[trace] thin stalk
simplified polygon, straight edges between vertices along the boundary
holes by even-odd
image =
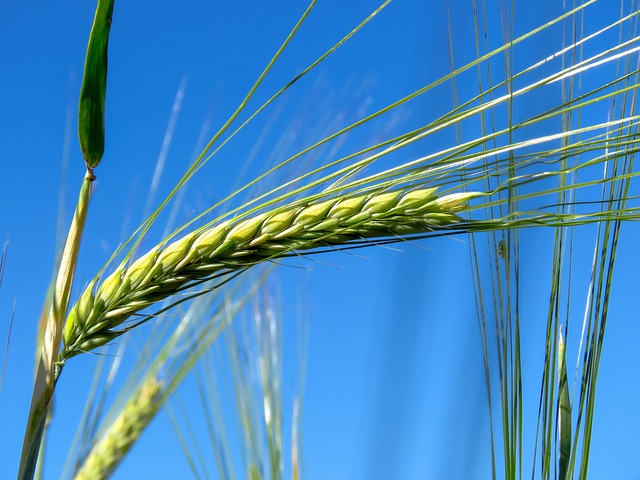
[[[56,363],[68,308],[72,284],[82,235],[89,204],[92,183],[95,178],[91,169],[87,169],[82,185],[73,220],[67,237],[56,280],[53,302],[43,340],[42,352],[40,356],[29,414],[24,439],[18,478],[22,480],[32,479],[34,474],[46,421],[54,391],[56,381],[60,371]]]

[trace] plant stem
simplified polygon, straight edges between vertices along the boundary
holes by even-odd
[[[58,354],[68,307],[77,258],[89,203],[92,182],[95,178],[91,169],[87,169],[82,185],[76,209],[65,245],[57,276],[53,301],[43,340],[42,350],[37,370],[30,410],[24,438],[18,478],[22,480],[31,480],[34,474],[46,421],[54,391],[58,374],[56,364],[56,359]]]

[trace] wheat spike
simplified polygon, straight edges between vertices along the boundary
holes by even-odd
[[[447,228],[462,220],[456,213],[464,209],[468,201],[481,193],[456,193],[438,197],[435,187],[410,190],[405,189],[339,197],[295,207],[283,207],[251,217],[226,221],[204,230],[194,232],[163,247],[156,247],[129,266],[122,264],[96,288],[96,280],[90,283],[70,312],[64,332],[64,347],[58,360],[62,363],[72,356],[108,343],[126,330],[115,329],[137,312],[196,283],[227,272],[239,271],[266,260],[281,257],[296,251],[302,251],[330,245],[342,245],[362,239],[397,237]]]
[[[91,449],[84,462],[75,475],[75,480],[97,480],[109,477],[144,430],[157,411],[159,404],[159,397],[162,391],[162,384],[154,377],[150,377],[130,399],[108,430]]]

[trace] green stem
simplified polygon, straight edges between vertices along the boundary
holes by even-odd
[[[25,433],[18,478],[22,480],[31,480],[34,475],[43,434],[47,417],[53,396],[57,376],[56,364],[69,302],[77,258],[89,203],[92,182],[95,178],[92,170],[88,169],[84,177],[74,217],[68,234],[58,272],[52,306],[44,336],[42,350],[39,361],[28,420]]]

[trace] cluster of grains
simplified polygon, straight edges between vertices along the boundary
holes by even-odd
[[[105,435],[93,447],[75,476],[75,480],[91,480],[108,478],[144,430],[157,411],[162,390],[162,384],[154,377],[150,377],[130,399],[120,414],[111,425]]]
[[[156,247],[129,266],[123,264],[96,288],[96,279],[88,286],[70,312],[64,332],[64,348],[59,357],[60,362],[80,353],[104,345],[123,332],[115,329],[137,312],[200,281],[228,272],[239,271],[268,259],[275,259],[291,253],[326,246],[337,246],[364,239],[401,237],[451,227],[462,219],[455,213],[465,209],[467,201],[480,195],[476,193],[458,193],[438,197],[435,188],[388,191],[340,197],[293,207],[283,207],[251,217],[226,221],[203,231],[197,231],[163,247]]]

